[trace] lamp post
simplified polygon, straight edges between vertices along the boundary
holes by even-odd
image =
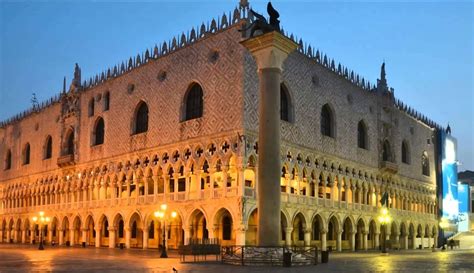
[[[166,247],[166,220],[172,219],[176,217],[177,213],[174,211],[170,212],[172,213],[167,213],[167,205],[163,203],[160,207],[160,210],[154,212],[155,217],[160,219],[163,223],[163,230],[162,234],[163,238],[162,244],[163,243],[162,251],[160,257],[161,258],[168,258]]]
[[[45,223],[47,223],[46,224],[50,222],[50,218],[44,216],[44,212],[42,211],[39,212],[39,218],[38,216],[34,216],[32,219],[34,223],[38,223],[39,227],[40,235],[40,243],[38,249],[40,250],[44,250],[43,241],[43,227]]]
[[[386,225],[391,222],[391,217],[387,208],[383,206],[380,212],[379,221],[382,225],[382,227],[385,227],[384,230],[382,245],[382,253],[387,253],[386,248],[386,229],[387,229]]]

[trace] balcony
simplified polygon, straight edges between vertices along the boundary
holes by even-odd
[[[397,173],[398,171],[398,165],[395,163],[388,161],[383,161],[380,163],[380,167],[381,171],[386,172],[393,173]]]
[[[64,155],[59,157],[57,161],[57,163],[59,167],[63,167],[73,165],[75,164],[74,158],[74,154],[70,154],[68,155]]]

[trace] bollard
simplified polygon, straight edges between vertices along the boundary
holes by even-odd
[[[70,243],[70,241],[66,241],[66,245],[68,248],[71,244]]]
[[[329,251],[322,251],[321,258],[321,262],[324,263],[328,263],[329,257]]]
[[[292,265],[292,253],[290,252],[284,252],[283,255],[283,267],[291,267]]]
[[[86,246],[86,242],[82,242],[82,247],[85,248]]]

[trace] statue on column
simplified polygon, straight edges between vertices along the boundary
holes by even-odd
[[[278,11],[273,8],[273,7],[270,1],[267,5],[267,11],[269,15],[269,23],[264,16],[258,13],[251,9],[250,10],[250,14],[256,18],[250,25],[238,31],[244,32],[250,29],[250,38],[254,37],[255,31],[260,30],[263,34],[274,31],[280,31],[280,24],[279,26],[280,21],[278,19],[280,15],[279,15]]]

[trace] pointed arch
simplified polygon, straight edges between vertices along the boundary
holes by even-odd
[[[183,99],[184,109],[182,116],[182,120],[185,121],[202,117],[203,113],[203,89],[198,83],[194,82],[189,85],[189,86],[187,91]]]
[[[74,130],[73,128],[69,128],[66,133],[65,136],[64,147],[63,151],[63,155],[73,155],[74,153],[75,148],[74,145],[75,140],[74,139]]]
[[[407,140],[403,140],[402,142],[401,151],[401,159],[402,163],[409,164],[410,164],[410,150],[409,145]]]
[[[105,131],[105,126],[104,121],[102,117],[98,117],[95,122],[94,125],[92,133],[92,144],[93,146],[98,145],[100,145],[104,143]]]
[[[333,109],[331,108],[329,104],[324,104],[321,110],[320,119],[320,130],[322,135],[327,136],[334,138],[335,136],[335,118]]]
[[[368,149],[368,138],[367,127],[364,120],[360,120],[358,124],[358,147],[364,149]]]
[[[391,147],[390,143],[386,138],[383,143],[382,150],[382,159],[383,161],[387,161],[391,162],[393,161]]]
[[[26,143],[23,149],[22,156],[22,163],[23,165],[27,165],[30,164],[30,157],[31,153],[30,148],[30,144],[28,143]]]
[[[44,146],[43,155],[43,159],[50,159],[52,156],[52,139],[51,135],[48,135],[46,138]]]
[[[8,170],[11,169],[12,163],[12,156],[11,149],[8,149],[5,156],[4,165],[4,170]]]
[[[143,101],[140,101],[137,105],[135,109],[133,121],[132,132],[134,134],[138,134],[143,133],[148,131],[149,111],[148,105]]]
[[[291,96],[289,91],[285,83],[281,83],[280,86],[280,119],[288,122],[292,122],[294,121],[293,112],[293,108]]]

